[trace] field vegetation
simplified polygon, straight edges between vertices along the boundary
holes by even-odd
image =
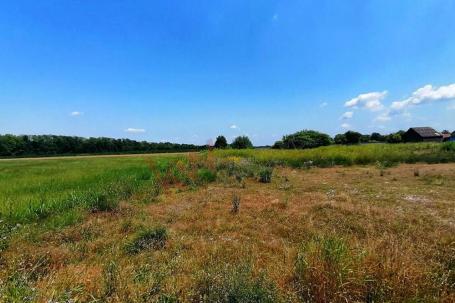
[[[454,302],[455,295],[455,163],[454,144],[373,144],[357,146],[331,146],[305,150],[220,150],[182,155],[19,161],[0,161],[0,301],[5,302]]]

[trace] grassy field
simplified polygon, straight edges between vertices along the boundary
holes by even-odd
[[[455,163],[455,152],[452,145],[417,144],[413,145],[371,145],[344,147],[336,146],[300,151],[249,150],[243,151],[230,150],[184,155],[67,159],[0,162],[0,301],[5,302],[454,302],[455,295]]]

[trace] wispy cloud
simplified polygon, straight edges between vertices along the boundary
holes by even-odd
[[[320,104],[320,108],[324,108],[328,106],[328,103],[326,102],[324,102]]]
[[[278,21],[279,17],[279,15],[278,14],[274,14],[272,17],[273,22],[274,21]]]
[[[137,128],[128,128],[124,130],[125,132],[134,134],[141,133],[145,133],[146,131],[145,129]]]
[[[341,124],[341,127],[344,129],[349,129],[351,127],[350,124],[346,123],[342,123],[344,124]]]
[[[431,103],[439,101],[447,101],[455,99],[455,84],[451,84],[446,86],[442,86],[438,88],[433,86],[429,84],[417,89],[409,98],[399,101],[392,102],[391,109],[395,111],[401,111],[409,107],[423,104],[427,103]]]
[[[358,96],[350,100],[345,102],[345,107],[354,108],[362,108],[367,109],[371,111],[378,111],[384,108],[383,104],[381,102],[387,95],[388,91],[384,91],[382,92],[372,92],[358,95]]]
[[[236,124],[232,124],[229,128],[234,129],[238,129],[238,126]]]
[[[386,122],[391,120],[390,112],[389,111],[385,111],[387,112],[382,113],[375,118],[375,121],[380,122]]]
[[[353,117],[354,113],[355,112],[349,111],[347,112],[345,112],[341,117],[342,121],[343,120],[351,119]]]
[[[74,117],[83,115],[83,112],[78,111],[74,111],[70,113],[71,114],[69,115]]]

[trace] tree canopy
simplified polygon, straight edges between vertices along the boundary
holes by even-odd
[[[249,138],[246,136],[238,136],[238,137],[234,139],[235,140],[231,143],[231,147],[237,149],[242,149],[253,148],[253,145]]]
[[[220,137],[219,135],[216,139],[214,146],[216,148],[224,149],[225,148],[228,146],[227,141],[225,137],[221,135]]]
[[[331,145],[333,141],[329,135],[312,130],[303,130],[293,134],[287,135],[283,137],[281,141],[276,142],[274,146],[275,148],[296,149],[315,148],[315,147]]]
[[[166,142],[164,143],[153,143],[144,141],[140,142],[128,139],[115,139],[102,137],[100,138],[88,138],[67,136],[45,135],[24,135],[18,136],[6,134],[8,135],[0,135],[0,156],[6,157],[11,156],[40,156],[53,155],[76,154],[118,153],[138,153],[171,152],[194,151],[202,149],[206,147],[189,144],[178,144]]]

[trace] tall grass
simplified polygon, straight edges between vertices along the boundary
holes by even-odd
[[[75,208],[93,211],[106,211],[114,209],[120,200],[128,197],[140,186],[141,182],[150,179],[152,175],[145,162],[138,158],[136,159],[95,159],[73,160],[56,160],[4,162],[0,163],[0,219],[11,224],[24,223],[45,219],[56,214],[61,214]]]
[[[219,150],[214,152],[217,157],[235,157],[250,158],[260,163],[270,165],[284,165],[294,167],[304,167],[311,165],[322,167],[327,167],[337,165],[345,165],[343,166],[374,164],[379,162],[384,164],[411,163],[423,162],[426,163],[440,163],[455,162],[455,145],[449,143],[445,144],[431,143],[416,143],[412,144],[373,144],[350,146],[334,146],[321,147],[313,149],[297,150],[273,150],[269,149],[261,150]]]

